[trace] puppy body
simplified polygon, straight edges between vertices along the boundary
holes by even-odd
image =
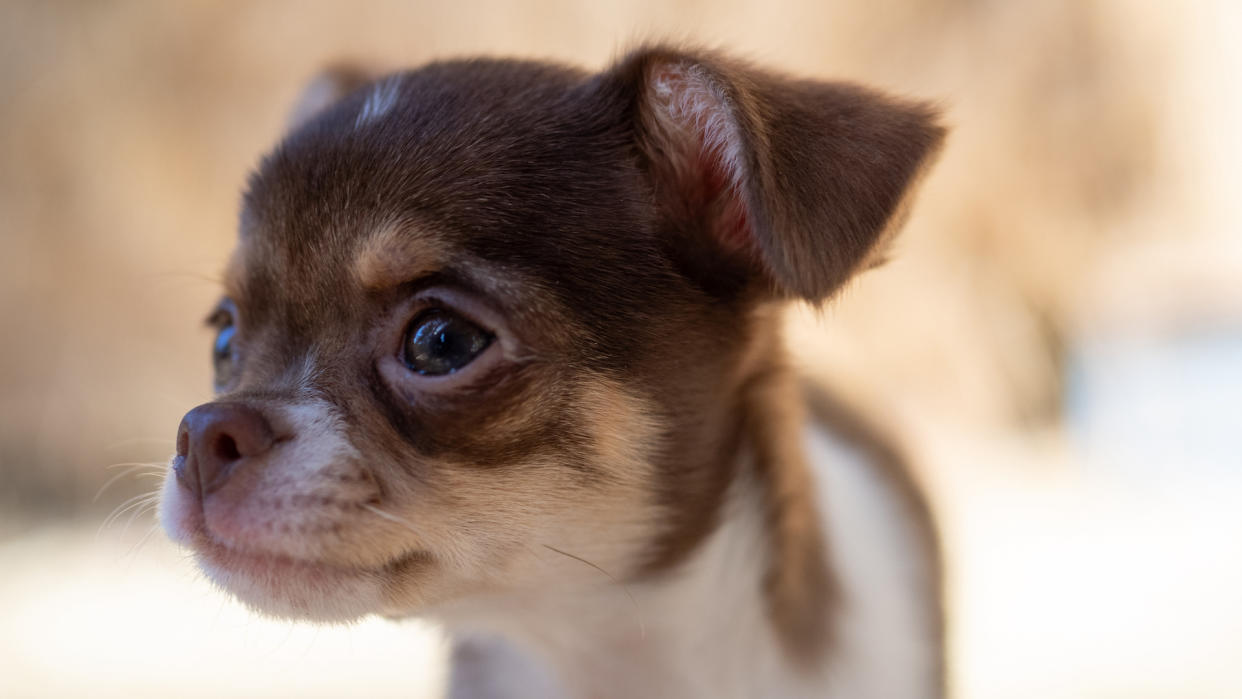
[[[160,511],[171,537],[191,547],[211,579],[265,613],[344,621],[371,613],[436,617],[458,637],[451,691],[456,696],[938,696],[942,690],[938,574],[931,523],[891,452],[821,395],[809,420],[779,337],[780,306],[789,299],[820,302],[879,255],[900,222],[910,192],[943,137],[929,109],[846,84],[790,80],[713,54],[655,47],[637,51],[598,75],[517,60],[449,62],[372,81],[350,74],[334,92],[317,83],[292,132],[252,178],[242,214],[240,243],[226,276],[226,297],[212,317],[219,398],[185,416]]]
[[[770,571],[775,564],[769,529],[770,507],[752,455],[739,455],[739,476],[727,498],[720,526],[697,553],[667,576],[627,584],[601,576],[600,584],[568,595],[563,592],[538,592],[478,606],[470,605],[439,616],[461,635],[454,648],[451,696],[474,697],[918,697],[940,696],[944,687],[939,575],[934,530],[925,505],[887,446],[829,396],[818,389],[810,391],[815,415],[800,428],[799,443],[814,466],[814,497],[820,511],[832,580],[804,613],[824,612],[830,620],[827,642],[816,646],[809,658],[791,649],[772,625]]]

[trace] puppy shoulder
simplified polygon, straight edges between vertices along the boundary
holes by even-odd
[[[944,695],[942,581],[939,538],[932,510],[897,439],[865,411],[823,385],[807,383],[803,388],[809,415],[804,435],[808,459],[817,482],[817,495],[829,556],[840,586],[840,610],[836,630],[840,653],[836,681],[855,696],[940,696]],[[890,668],[907,668],[895,674]]]

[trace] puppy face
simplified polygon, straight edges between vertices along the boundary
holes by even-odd
[[[678,563],[711,531],[741,443],[745,386],[775,359],[771,308],[783,298],[823,299],[873,254],[896,218],[904,195],[941,136],[927,111],[848,86],[789,81],[711,56],[647,48],[597,76],[542,64],[505,61],[448,62],[370,82],[306,117],[256,171],[245,196],[238,247],[227,269],[225,297],[212,315],[218,398],[185,416],[160,513],[169,535],[192,549],[210,578],[262,611],[283,616],[343,620],[369,613],[401,615],[522,591],[594,584],[655,573]]]

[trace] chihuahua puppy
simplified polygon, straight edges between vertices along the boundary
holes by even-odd
[[[792,79],[710,52],[655,46],[638,49],[600,73],[514,59],[449,61],[375,79],[339,70],[311,85],[290,132],[250,178],[222,301],[213,313],[216,398],[185,415],[160,505],[163,525],[218,585],[264,614],[339,623],[371,614],[428,617],[441,622],[455,639],[449,691],[453,697],[938,697],[943,687],[938,558],[932,522],[893,449],[825,393],[806,399],[781,347],[781,306],[793,300],[822,304],[853,275],[877,261],[944,135],[932,109],[850,84]]]

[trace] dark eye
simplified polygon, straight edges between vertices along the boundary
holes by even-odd
[[[219,309],[210,321],[217,327],[217,334],[212,347],[212,357],[215,376],[215,382],[218,386],[228,383],[234,371],[235,353],[233,343],[236,327],[231,313],[224,309]]]
[[[420,314],[411,324],[405,335],[402,352],[402,360],[408,368],[419,374],[433,376],[450,374],[466,366],[490,345],[494,336],[471,322],[453,313],[440,309],[433,309]]]

